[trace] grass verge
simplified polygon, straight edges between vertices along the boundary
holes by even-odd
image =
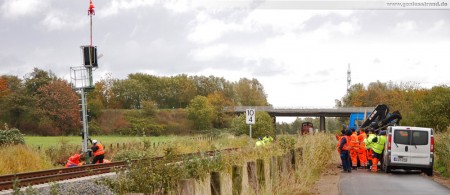
[[[54,168],[50,160],[43,154],[39,151],[34,150],[24,145],[12,145],[10,146],[3,146],[0,150],[0,175],[8,174],[12,174],[22,172],[26,172],[42,170]]]

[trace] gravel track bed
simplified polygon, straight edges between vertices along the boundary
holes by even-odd
[[[73,195],[84,195],[88,194],[103,195],[115,195],[115,193],[107,186],[99,184],[95,181],[100,181],[101,179],[106,177],[111,178],[116,178],[115,173],[109,173],[107,174],[87,177],[68,180],[52,183],[38,185],[31,187],[33,188],[28,187],[24,187],[19,190],[24,194],[31,194],[48,195],[52,194]],[[0,191],[0,195],[9,194],[14,194],[14,190],[9,190],[5,191]]]

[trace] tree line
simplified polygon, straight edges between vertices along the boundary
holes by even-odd
[[[79,97],[72,89],[68,82],[58,77],[50,71],[45,71],[35,68],[33,72],[26,74],[22,80],[16,76],[10,75],[4,75],[0,76],[0,121],[23,131],[23,132],[40,135],[56,135],[67,134],[81,127],[79,112]]]
[[[123,79],[113,78],[109,75],[95,83],[95,88],[89,92],[87,97],[89,114],[92,119],[89,125],[91,133],[106,134],[129,134],[142,135],[181,134],[196,131],[215,129],[230,129],[239,135],[246,132],[241,123],[243,116],[228,115],[224,108],[243,105],[248,106],[268,106],[267,96],[261,83],[256,79],[242,78],[238,81],[232,82],[221,77],[209,76],[190,76],[183,74],[172,76],[158,76],[141,73],[134,73]],[[34,68],[32,72],[25,75],[22,79],[12,75],[0,75],[0,122],[19,129],[26,134],[41,135],[69,135],[78,134],[81,128],[80,115],[80,95],[73,90],[71,84],[49,71]],[[427,89],[413,83],[405,83],[381,82],[377,81],[365,86],[361,84],[352,85],[346,95],[336,102],[336,107],[373,107],[379,104],[387,104],[391,111],[399,110],[403,116],[402,125],[432,127],[440,131],[447,129],[450,123],[450,88],[445,85],[437,86]],[[318,119],[310,118],[298,118],[293,124],[277,124],[277,130],[281,132],[295,133],[303,121],[308,121],[318,125]],[[327,129],[336,130],[349,119],[342,118],[334,120],[327,120]],[[272,118],[264,116],[264,127],[260,127],[262,132],[273,132]]]
[[[230,127],[232,116],[227,115],[223,109],[228,106],[246,105],[251,106],[265,106],[269,105],[263,86],[257,79],[242,78],[238,81],[232,82],[221,77],[209,76],[188,76],[184,74],[173,76],[158,76],[141,73],[129,74],[126,79],[119,79],[113,78],[109,75],[95,83],[95,88],[89,92],[87,97],[89,114],[92,119],[90,126],[93,132],[102,132],[136,134],[140,132],[161,132],[168,128],[176,129],[180,124],[172,124],[163,118],[169,116],[188,119],[188,121],[182,120],[180,129],[192,128],[196,131],[211,128],[226,128]],[[71,84],[49,71],[34,68],[32,72],[25,75],[23,79],[10,75],[0,75],[0,121],[20,129],[25,133],[39,135],[61,135],[78,134],[81,128],[80,115],[80,95],[73,90]],[[110,117],[119,117],[116,122],[120,123],[105,127],[109,121],[101,116],[106,115]]]
[[[379,104],[387,104],[391,112],[399,110],[402,116],[401,125],[427,127],[431,127],[438,131],[443,131],[448,129],[450,124],[450,87],[445,85],[434,86],[430,89],[421,87],[416,83],[401,83],[387,82],[385,83],[377,81],[371,83],[366,86],[362,84],[356,84],[351,86],[347,94],[340,100],[336,100],[336,107],[373,107]]]
[[[214,96],[225,101],[224,103],[231,105],[237,105],[262,106],[269,105],[267,101],[267,96],[261,83],[256,79],[241,78],[238,82],[230,82],[222,77],[208,76],[188,76],[183,74],[167,77],[163,77],[141,73],[129,74],[127,79],[114,79],[110,75],[95,84],[95,88],[89,97],[91,99],[90,104],[94,107],[101,109],[140,109],[145,101],[152,101],[157,104],[159,109],[169,109],[186,108],[190,101],[197,96]]]

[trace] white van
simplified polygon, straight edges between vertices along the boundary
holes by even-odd
[[[433,176],[434,150],[434,137],[432,128],[413,127],[403,126],[391,126],[387,128],[386,134],[387,138],[384,152],[382,169],[388,174],[393,169],[401,169],[410,170],[414,169],[421,170],[429,176]]]

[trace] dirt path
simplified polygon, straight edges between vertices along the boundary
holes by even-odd
[[[440,175],[439,173],[435,172],[433,178],[434,181],[441,184],[442,185],[443,185],[450,189],[450,178],[446,178]]]
[[[339,193],[339,187],[338,189],[339,183],[340,173],[342,169],[337,167],[340,163],[340,159],[339,159],[337,154],[333,156],[333,161],[322,174],[320,179],[316,182],[312,190],[311,189],[311,194],[318,195],[318,194],[325,195],[338,195]]]

